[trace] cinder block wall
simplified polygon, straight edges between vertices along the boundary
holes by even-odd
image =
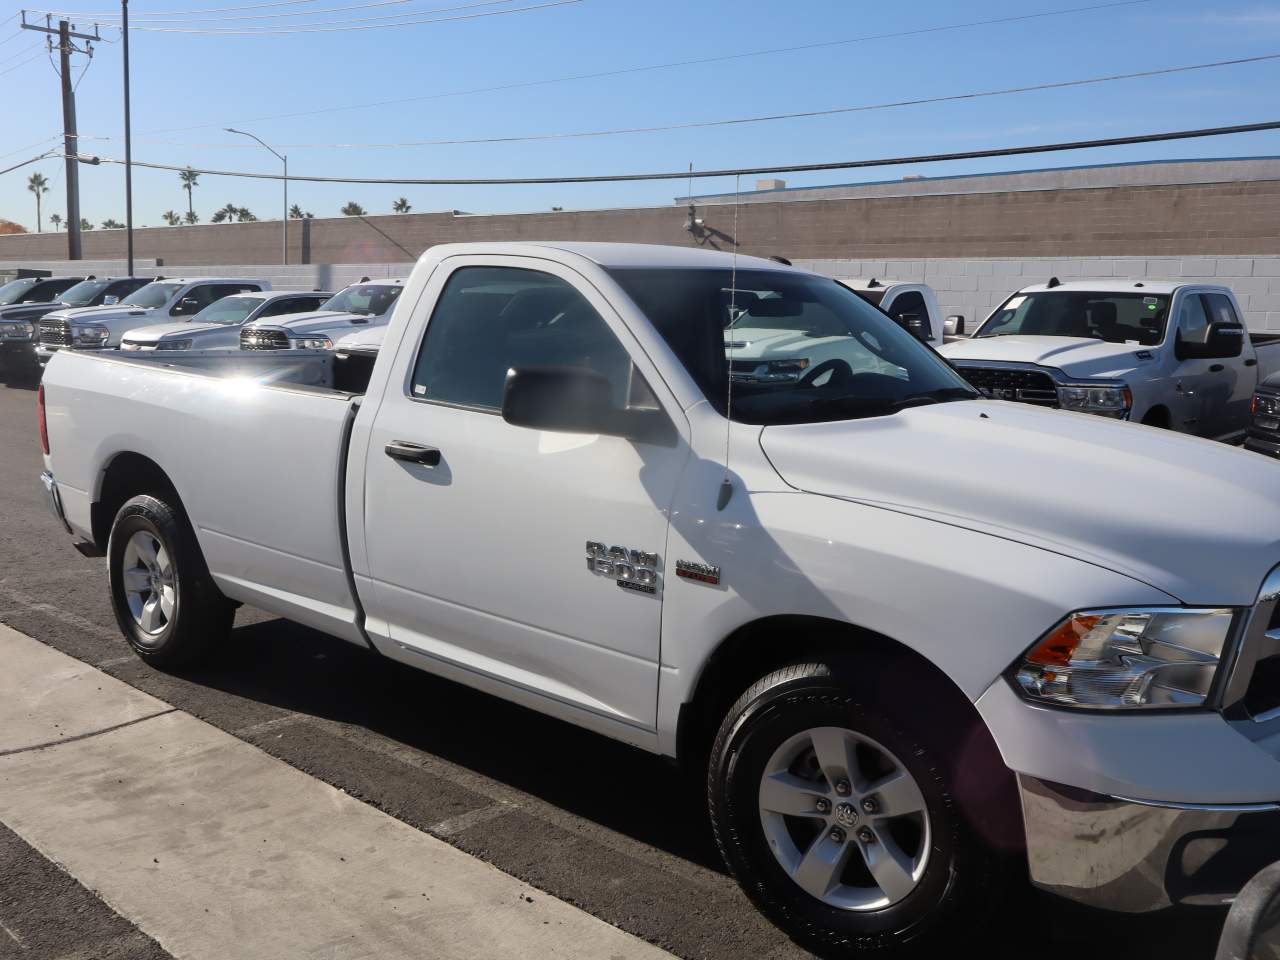
[[[1025,285],[1044,282],[1054,275],[1063,281],[1093,278],[1113,278],[1137,280],[1184,280],[1220,283],[1232,288],[1245,312],[1245,323],[1250,329],[1280,331],[1280,256],[1194,257],[1132,257],[971,259],[925,259],[861,260],[847,259],[795,260],[795,264],[828,276],[923,281],[935,288],[944,313],[964,315],[969,332],[1012,292]]]

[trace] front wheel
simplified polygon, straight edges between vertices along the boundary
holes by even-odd
[[[713,747],[708,776],[708,800],[717,842],[735,878],[760,908],[802,945],[826,954],[881,955],[909,946],[926,947],[944,935],[953,942],[981,921],[984,906],[998,901],[1009,871],[1005,860],[970,828],[954,796],[954,776],[941,753],[952,739],[954,727],[931,738],[924,729],[908,733],[893,720],[905,704],[860,697],[821,663],[788,666],[758,681],[731,707]]]
[[[152,666],[168,669],[190,664],[206,654],[211,646],[231,629],[235,606],[220,593],[210,576],[196,540],[184,515],[162,499],[144,494],[130,499],[120,508],[113,523],[108,548],[111,600],[117,622],[134,651]]]

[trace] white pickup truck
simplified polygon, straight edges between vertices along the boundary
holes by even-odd
[[[214,302],[233,294],[272,289],[269,281],[253,278],[157,278],[113,305],[54,310],[40,321],[40,339],[36,351],[37,361],[44,365],[59,350],[98,350],[119,348],[125,333],[140,328],[169,323],[175,319],[189,319]]]
[[[404,287],[404,280],[398,278],[371,280],[367,277],[333,295],[315,311],[295,314],[284,319],[256,320],[245,325],[240,332],[240,348],[246,350],[331,349],[335,341],[353,332],[384,326],[388,323],[393,308]]]
[[[770,261],[710,251],[625,244],[495,243],[434,246],[418,261],[366,376],[350,377],[335,351],[60,354],[48,365],[39,396],[47,500],[70,534],[107,554],[110,599],[123,634],[143,660],[162,668],[188,662],[224,640],[241,602],[296,620],[386,656],[679,761],[703,780],[718,844],[747,895],[799,942],[823,952],[886,953],[904,944],[965,943],[1027,878],[1066,897],[1131,913],[1226,901],[1272,856],[1280,812],[1280,521],[1275,463],[1242,450],[1096,418],[983,399],[930,349],[838,282]],[[722,331],[739,312],[735,291],[748,291],[845,330],[843,360],[823,382],[737,382],[729,373]],[[866,372],[868,355],[894,372]],[[233,479],[252,467],[252,491]]]
[[[970,340],[950,342],[940,351],[986,396],[1107,416],[1231,442],[1242,439],[1248,425],[1250,401],[1257,383],[1280,367],[1280,335],[1250,334],[1241,322],[1241,312],[1232,292],[1225,286],[1183,282],[1090,280],[1065,282],[1051,281],[1018,290],[990,315]]]

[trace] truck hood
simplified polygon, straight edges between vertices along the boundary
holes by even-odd
[[[939,348],[942,355],[953,361],[989,361],[1027,363],[1056,368],[1073,377],[1081,378],[1122,376],[1151,359],[1139,357],[1139,353],[1152,354],[1156,348],[1127,343],[1113,343],[1090,338],[1009,335],[954,341]]]
[[[358,331],[387,324],[388,316],[367,316],[336,311],[315,311],[296,314],[291,314],[281,318],[273,318],[249,324],[240,329],[251,329],[259,327],[287,330],[291,337],[300,337],[324,334],[336,339],[345,333]]]
[[[196,323],[188,321],[177,321],[152,325],[135,331],[129,330],[129,340],[141,343],[156,342],[162,340],[184,339],[204,333],[234,331],[237,327],[208,323]]]
[[[1140,580],[1190,604],[1247,605],[1253,602],[1263,578],[1280,560],[1280,463],[1237,448],[1135,424],[1005,402],[974,400],[912,408],[891,416],[843,422],[765,427],[761,435],[762,448],[784,480],[804,491],[873,505],[1020,542],[1076,558]],[[965,557],[939,557],[939,563],[964,565]],[[833,531],[833,535],[857,536],[856,531]]]
[[[149,317],[155,314],[157,308],[113,305],[101,305],[93,307],[73,308],[58,310],[47,315],[47,319],[57,319],[66,320],[71,323],[90,323],[99,324],[112,328],[125,329],[147,323]]]

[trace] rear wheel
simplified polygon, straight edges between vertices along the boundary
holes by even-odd
[[[933,947],[944,935],[952,944],[979,923],[1012,875],[1007,858],[988,845],[969,824],[954,796],[956,777],[947,757],[956,730],[930,732],[931,722],[909,731],[897,721],[913,714],[900,700],[880,695],[860,696],[826,664],[806,663],[780,669],[754,684],[729,711],[713,747],[708,776],[708,799],[717,841],[734,876],[760,908],[802,945],[826,954],[880,955],[908,946]]]
[[[133,649],[144,661],[161,668],[174,668],[194,662],[231,629],[235,606],[220,593],[210,576],[196,540],[184,515],[160,497],[144,495],[132,498],[121,507],[113,523],[108,546],[111,598],[117,622]]]

